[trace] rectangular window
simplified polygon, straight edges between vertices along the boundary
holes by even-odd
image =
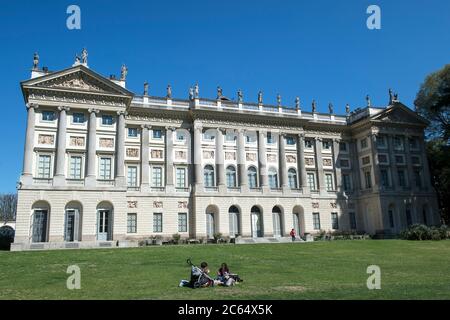
[[[73,156],[69,158],[71,159],[70,160],[69,175],[70,179],[81,179],[81,175],[82,157],[80,156]]]
[[[382,136],[378,136],[376,139],[378,149],[379,148],[386,148],[386,141],[385,137]]]
[[[186,186],[186,169],[184,168],[176,168],[176,187],[179,188],[185,188]]]
[[[136,128],[128,128],[128,137],[132,137],[134,138],[138,136],[138,129]]]
[[[311,191],[315,191],[316,189],[315,177],[314,173],[307,173],[307,175],[308,187],[309,187]]]
[[[135,213],[128,213],[127,216],[127,233],[136,233],[137,231],[137,214]]]
[[[178,232],[187,232],[187,213],[179,213],[178,216]]]
[[[381,164],[388,164],[388,158],[386,154],[378,154],[378,162]]]
[[[153,135],[153,139],[161,139],[162,137],[162,130],[158,129],[154,129],[153,131],[152,129]]]
[[[398,175],[399,186],[404,187],[406,187],[405,173],[404,170],[399,170],[397,171]]]
[[[51,156],[49,155],[41,155],[39,156],[38,165],[38,177],[41,178],[50,178],[51,166]]]
[[[129,166],[127,170],[127,186],[130,187],[137,187],[137,167],[135,166]]]
[[[346,152],[347,150],[347,143],[343,142],[340,142],[339,145],[339,150],[343,152]]]
[[[395,136],[397,137],[394,137],[394,149],[399,150],[403,150],[404,146],[403,139],[402,137]]]
[[[367,157],[363,157],[362,160],[362,165],[366,165],[370,164],[370,156],[365,156]]]
[[[418,139],[415,137],[410,137],[408,140],[409,145],[410,149],[412,149],[417,150],[418,148]]]
[[[370,171],[366,171],[364,172],[365,182],[365,187],[366,189],[370,189],[372,187],[371,178],[371,173]]]
[[[331,145],[330,141],[324,141],[323,140],[322,145],[323,150],[329,150],[331,149]]]
[[[340,167],[343,168],[348,168],[350,167],[350,163],[348,159],[341,159],[340,162]]]
[[[331,214],[331,219],[332,225],[332,229],[336,229],[335,230],[339,229],[338,217],[338,213],[334,212],[332,213]]]
[[[162,168],[160,167],[153,167],[152,170],[152,186],[155,187],[162,187]]]
[[[319,230],[321,229],[320,220],[320,214],[318,213],[313,213],[313,225],[315,230]]]
[[[236,139],[236,135],[232,133],[227,133],[225,137],[226,141],[229,142],[234,142]]]
[[[349,212],[350,228],[350,229],[355,230],[357,227],[356,221],[356,217],[355,212]]]
[[[325,174],[325,180],[326,190],[329,191],[333,191],[334,189],[333,179],[333,175],[331,174]]]
[[[403,164],[405,163],[404,156],[402,155],[397,155],[396,154],[395,159],[396,164]]]
[[[381,180],[382,186],[385,187],[389,187],[389,183],[388,172],[386,169],[382,169],[381,171],[380,169]]]
[[[422,184],[421,183],[421,174],[420,170],[414,170],[414,176],[415,182],[415,186],[420,188]]]
[[[113,123],[113,117],[110,115],[102,115],[102,125],[112,125]]]
[[[267,142],[268,144],[272,144],[274,143],[274,139],[272,134],[271,132],[267,132]]]
[[[348,174],[342,174],[342,176],[343,186],[345,191],[349,191],[351,190],[351,186],[350,175]]]
[[[290,136],[287,136],[286,139],[286,144],[289,145],[295,145],[295,141],[294,137]]]
[[[367,143],[367,138],[363,138],[365,139],[360,140],[360,145],[362,150],[363,149],[367,148],[368,144]]]
[[[310,149],[312,149],[313,145],[312,140],[310,139],[306,139],[305,142],[305,148]]]
[[[153,232],[158,233],[162,232],[163,228],[163,220],[162,213],[154,213],[153,216]]]
[[[84,113],[73,113],[73,123],[78,123],[80,124],[85,122],[85,117]]]
[[[42,114],[42,120],[45,121],[54,121],[55,119],[55,112],[51,111],[43,111]]]
[[[177,131],[176,134],[176,140],[179,141],[185,141],[186,138],[183,132]]]
[[[111,158],[102,158],[104,157],[100,158],[100,159],[99,178],[102,180],[111,180]]]

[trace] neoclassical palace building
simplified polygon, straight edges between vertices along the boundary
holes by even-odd
[[[238,92],[236,101],[226,98],[219,87],[216,99],[200,98],[198,84],[189,90],[189,99],[173,99],[170,85],[164,97],[149,96],[147,83],[141,96],[126,90],[127,68],[123,66],[120,78],[101,76],[88,67],[86,51],[71,68],[55,72],[39,67],[36,54],[31,79],[22,82],[21,86],[27,110],[27,123],[23,169],[18,188],[18,202],[15,240],[11,250],[121,246],[133,245],[139,240],[157,237],[170,239],[176,233],[187,239],[209,239],[218,233],[241,242],[277,241],[287,236],[293,227],[299,234],[327,231],[351,231],[383,236],[395,234],[413,223],[438,224],[440,219],[435,194],[432,188],[424,146],[424,130],[428,122],[402,104],[391,92],[388,106],[374,108],[367,97],[367,106],[342,115],[334,114],[332,104],[326,114],[317,112],[314,101],[311,112],[303,110],[297,98],[294,107],[283,107],[279,95],[277,106],[264,104],[260,91],[257,104],[244,101],[242,91]]]

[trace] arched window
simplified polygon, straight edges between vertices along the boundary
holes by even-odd
[[[237,179],[236,178],[236,171],[235,167],[231,166],[228,166],[226,169],[226,175],[227,187],[232,188],[236,187],[236,183]]]
[[[248,182],[249,188],[256,188],[257,186],[257,172],[256,168],[252,166],[253,167],[249,167],[247,171],[248,178]]]
[[[259,237],[263,237],[263,225],[261,212],[259,207],[255,206],[254,205],[251,209],[251,223],[252,237],[255,238]]]
[[[272,210],[273,227],[273,231],[274,237],[281,237],[282,235],[282,225],[281,214],[281,210],[278,206],[274,206]]]
[[[269,180],[269,186],[271,189],[275,189],[278,188],[278,177],[277,172],[275,168],[271,168],[270,167],[268,176]]]
[[[208,165],[204,167],[204,183],[205,187],[213,187],[215,184],[214,170],[213,166],[209,165]]]
[[[288,183],[290,188],[293,189],[297,189],[297,177],[296,170],[292,168],[291,167],[288,171]]]

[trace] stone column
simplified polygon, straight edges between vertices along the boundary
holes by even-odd
[[[202,125],[199,121],[194,121],[194,142],[193,147],[194,151],[194,155],[195,181],[195,187],[196,191],[203,191],[203,173],[201,159],[202,161]]]
[[[237,162],[238,166],[239,184],[243,193],[248,186],[248,181],[246,166],[246,162],[245,141],[245,130],[243,129],[239,129],[238,131],[237,146]]]
[[[338,192],[343,192],[342,187],[342,176],[341,169],[339,161],[339,140],[335,139],[333,139],[333,150],[334,166],[333,164],[335,176],[336,190]]]
[[[304,147],[305,147],[304,141],[304,137],[303,133],[298,135],[297,144],[297,160],[299,179],[299,188],[303,190],[302,191],[305,195],[305,193],[309,193],[309,189],[307,185],[307,173],[305,163]]]
[[[91,108],[87,111],[90,113],[89,118],[88,141],[87,140],[88,145],[87,160],[87,174],[85,180],[85,186],[92,187],[96,186],[96,137],[97,115],[100,110]]]
[[[423,183],[423,187],[428,190],[430,190],[431,186],[431,176],[430,171],[427,154],[426,151],[426,145],[423,137],[422,136],[419,140],[421,156],[422,158],[423,177],[422,181]]]
[[[322,138],[318,137],[315,138],[315,144],[316,162],[316,167],[318,174],[318,182],[319,190],[321,194],[326,194],[327,192],[325,186],[325,177],[323,168],[322,149]]]
[[[284,192],[289,190],[288,179],[287,167],[286,162],[285,141],[285,134],[281,133],[278,136],[279,156],[280,184]]]
[[[414,170],[411,159],[411,154],[409,140],[410,136],[406,135],[405,138],[405,162],[407,166],[408,184],[409,188],[412,190],[417,190],[414,177]]]
[[[35,123],[35,111],[38,107],[38,105],[29,103],[26,106],[28,114],[27,115],[27,124],[25,142],[24,153],[23,168],[22,175],[20,180],[23,185],[31,185],[33,182],[33,158]]]
[[[266,143],[265,139],[266,135],[266,132],[260,131],[259,130],[258,145],[258,154],[259,168],[260,182],[260,186],[264,189],[268,189],[268,178],[266,165],[267,161],[266,150]]]
[[[175,129],[175,128],[170,127],[166,127],[166,148],[165,152],[166,156],[166,192],[173,192],[174,190],[174,171],[173,148],[173,136]]]
[[[372,188],[373,191],[378,191],[382,188],[381,183],[380,172],[380,168],[378,162],[378,154],[377,139],[377,135],[375,134],[371,134],[370,138],[371,142],[372,160],[373,158],[372,165],[372,166],[374,174],[374,182]]]
[[[124,174],[125,168],[125,128],[125,117],[126,111],[118,111],[117,132],[116,150],[117,154],[116,155],[116,178],[115,185],[121,187],[126,187],[125,172]]]
[[[56,166],[55,175],[53,181],[53,185],[57,186],[61,186],[65,185],[65,168],[66,146],[66,137],[67,117],[67,113],[70,109],[69,107],[61,106],[59,108],[58,106],[59,114],[58,126],[57,139],[56,162]]]
[[[224,165],[224,153],[223,149],[224,141],[224,129],[218,127],[215,141],[216,145],[215,152],[215,158],[217,175],[217,186],[219,187],[219,191],[225,191],[226,189],[226,177]]]
[[[351,139],[353,140],[349,141],[349,146],[351,158],[351,165],[352,171],[351,169],[352,181],[352,187],[353,191],[357,194],[359,194],[362,186],[361,181],[361,173],[359,160],[357,144],[358,140],[356,139]]]
[[[389,156],[389,161],[391,170],[392,186],[394,190],[400,190],[400,188],[398,178],[397,167],[395,159],[394,141],[394,136],[390,135],[387,137],[388,141],[388,147],[390,158]]]
[[[141,191],[146,192],[150,191],[149,176],[149,162],[150,158],[149,151],[149,132],[150,126],[148,125],[142,125],[141,140]]]

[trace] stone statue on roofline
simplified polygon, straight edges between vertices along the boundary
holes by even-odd
[[[223,94],[223,91],[221,87],[219,85],[217,88],[217,99],[218,99],[222,98]]]
[[[238,102],[243,102],[243,93],[241,89],[239,89],[237,93],[238,98]]]
[[[297,96],[295,99],[295,106],[296,110],[300,110],[300,98]]]
[[[350,112],[350,105],[347,103],[345,108],[346,114],[349,114]]]
[[[331,114],[333,114],[333,104],[330,102],[328,106],[329,112]]]
[[[83,48],[81,54],[81,63],[87,66],[88,60],[87,61],[88,56],[88,52],[87,52],[86,48]]]
[[[34,53],[33,62],[33,69],[36,70],[38,69],[39,60],[39,56],[37,52]]]
[[[263,94],[261,90],[260,90],[258,94],[258,102],[259,104],[263,104]]]
[[[172,89],[170,84],[169,83],[167,87],[166,91],[167,89],[166,97],[168,98],[172,98]]]
[[[144,83],[144,96],[148,96],[148,93],[149,85],[147,81],[145,82]]]
[[[317,109],[317,105],[315,99],[313,99],[312,104],[312,113],[316,113]]]
[[[194,91],[193,87],[190,87],[189,90],[189,100],[194,100]]]
[[[281,95],[279,94],[277,94],[277,106],[280,107],[281,105]]]
[[[371,96],[367,95],[366,96],[367,107],[371,107],[371,102],[370,97]]]
[[[199,98],[199,86],[197,82],[194,87],[194,98]]]
[[[121,76],[120,80],[124,81],[126,80],[127,72],[128,74],[128,69],[124,63],[121,68]]]
[[[388,91],[389,93],[389,105],[392,105],[394,99],[393,96],[393,92],[391,88],[390,87]]]

